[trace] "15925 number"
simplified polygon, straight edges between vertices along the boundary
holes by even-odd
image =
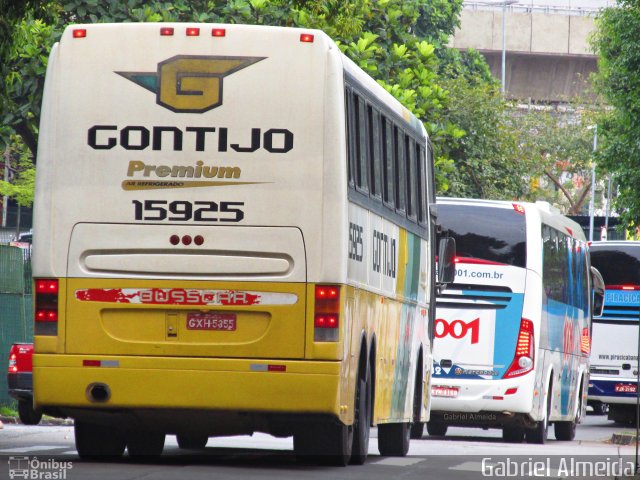
[[[223,202],[201,201],[192,202],[186,201],[174,201],[170,202],[162,200],[147,200],[143,201],[134,200],[132,202],[134,206],[134,216],[136,221],[186,221],[193,220],[197,222],[238,222],[244,219],[244,212],[240,208],[245,204],[242,202]]]

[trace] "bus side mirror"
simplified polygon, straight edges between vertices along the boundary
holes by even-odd
[[[440,285],[445,285],[453,282],[455,277],[455,269],[456,243],[454,238],[448,237],[440,239],[438,247],[438,259],[437,282]]]
[[[604,294],[605,286],[603,278],[600,273],[595,267],[591,267],[592,285],[592,295],[593,299],[592,316],[596,316],[598,317],[602,315],[604,306]]]

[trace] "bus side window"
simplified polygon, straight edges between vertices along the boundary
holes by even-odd
[[[380,113],[370,105],[367,106],[367,118],[369,126],[368,130],[369,146],[369,169],[371,177],[370,180],[370,188],[371,196],[376,198],[379,202],[381,198],[382,183],[380,145]]]
[[[354,96],[351,88],[347,88],[345,92],[345,111],[347,131],[346,130],[347,146],[348,180],[349,187],[353,188],[355,187],[356,167],[356,141],[355,128],[354,105]]]
[[[390,120],[383,116],[382,119],[382,141],[384,180],[383,200],[386,205],[393,210],[395,203],[395,188],[394,190],[395,181],[393,131],[393,127]]]
[[[405,216],[406,208],[406,169],[403,136],[403,131],[396,126],[394,129],[394,147],[395,179],[396,200],[395,204],[396,210],[400,215]]]
[[[364,193],[368,193],[368,163],[367,159],[368,155],[367,141],[368,135],[366,108],[365,102],[362,97],[354,95],[354,106],[358,107],[355,112],[356,120],[357,152],[357,165],[356,188]]]

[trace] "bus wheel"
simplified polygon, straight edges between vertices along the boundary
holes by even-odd
[[[433,421],[429,421],[427,424],[427,431],[430,436],[445,436],[449,426],[444,423]]]
[[[560,421],[554,423],[554,433],[556,440],[565,441],[572,441],[575,437],[577,425],[580,422],[582,409],[582,397],[580,394],[578,397],[578,403],[576,415],[573,421]],[[579,392],[582,392],[582,384],[579,390]]]
[[[118,428],[102,425],[98,425],[75,419],[74,428],[76,449],[81,459],[92,459],[117,458],[123,455],[126,443],[126,438],[124,432]]]
[[[520,443],[524,440],[525,434],[524,428],[520,427],[504,427],[502,433],[502,437],[505,442],[514,443]]]
[[[547,406],[543,420],[536,422],[536,426],[531,429],[527,429],[525,434],[527,443],[543,444],[546,442],[548,435],[549,418],[550,414],[551,400],[552,391],[550,387],[547,396]]]
[[[421,368],[417,368],[416,381],[414,392],[413,415],[413,423],[411,427],[410,438],[413,439],[421,439],[424,434],[425,423],[420,421],[423,398],[423,388],[421,374]],[[420,366],[421,361],[419,363]]]
[[[127,439],[127,449],[130,456],[139,458],[144,457],[156,457],[162,454],[165,441],[165,436],[164,432],[159,432],[144,430],[136,430],[128,432]]]
[[[409,450],[411,423],[390,423],[388,424],[382,424],[378,425],[378,447],[379,451],[382,456],[406,456]]]
[[[32,400],[20,400],[18,403],[18,412],[20,421],[25,425],[37,425],[40,421],[42,417],[42,412],[33,408]]]
[[[368,453],[370,435],[371,415],[371,400],[372,396],[371,373],[368,367],[364,379],[360,378],[356,398],[356,407],[354,425],[353,444],[351,462],[353,464],[362,465],[366,460]]]
[[[316,463],[339,466],[347,466],[351,457],[353,442],[353,427],[345,425],[339,422],[332,423],[328,422],[324,423],[311,425],[308,429],[294,433],[294,453],[299,460],[305,463]]]
[[[208,435],[183,435],[179,434],[176,435],[177,441],[179,448],[184,449],[204,449],[208,441]]]

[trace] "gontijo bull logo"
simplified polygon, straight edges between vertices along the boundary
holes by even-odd
[[[264,57],[206,56],[178,55],[163,61],[158,64],[157,72],[114,72],[156,94],[156,103],[172,111],[179,113],[202,113],[222,105],[223,97],[223,78],[227,76],[264,59]]]

